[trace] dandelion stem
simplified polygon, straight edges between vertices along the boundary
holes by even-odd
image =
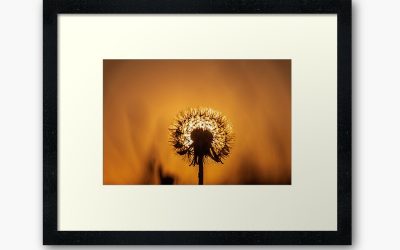
[[[199,157],[199,161],[198,166],[199,164],[198,177],[198,185],[203,185],[203,158],[205,157]]]

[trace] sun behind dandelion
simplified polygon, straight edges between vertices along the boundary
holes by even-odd
[[[209,158],[219,163],[229,155],[233,138],[232,128],[225,116],[224,117],[221,113],[209,108],[192,108],[180,112],[177,116],[175,123],[170,127],[170,140],[176,152],[180,155],[186,155],[188,158],[191,166],[199,165],[199,185],[203,184],[203,164],[205,158]]]

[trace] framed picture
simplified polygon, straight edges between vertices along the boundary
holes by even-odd
[[[44,109],[43,134],[43,243],[47,245],[58,244],[132,244],[207,245],[234,244],[351,245],[351,2],[347,0],[278,1],[266,0],[244,1],[145,0],[95,1],[44,0],[43,60],[44,66],[43,105]]]

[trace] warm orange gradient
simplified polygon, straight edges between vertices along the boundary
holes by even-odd
[[[233,127],[234,139],[230,155],[222,165],[207,159],[204,169],[204,184],[291,184],[291,60],[104,60],[104,169],[103,184],[158,184],[169,182],[176,184],[197,184],[197,167],[189,166],[187,159],[177,154],[169,141],[169,128],[179,111],[192,107],[209,107],[222,113],[227,117]]]

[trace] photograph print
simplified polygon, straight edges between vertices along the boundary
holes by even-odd
[[[103,61],[103,185],[292,185],[291,129],[291,60],[274,59],[268,60],[120,60],[108,59]]]

